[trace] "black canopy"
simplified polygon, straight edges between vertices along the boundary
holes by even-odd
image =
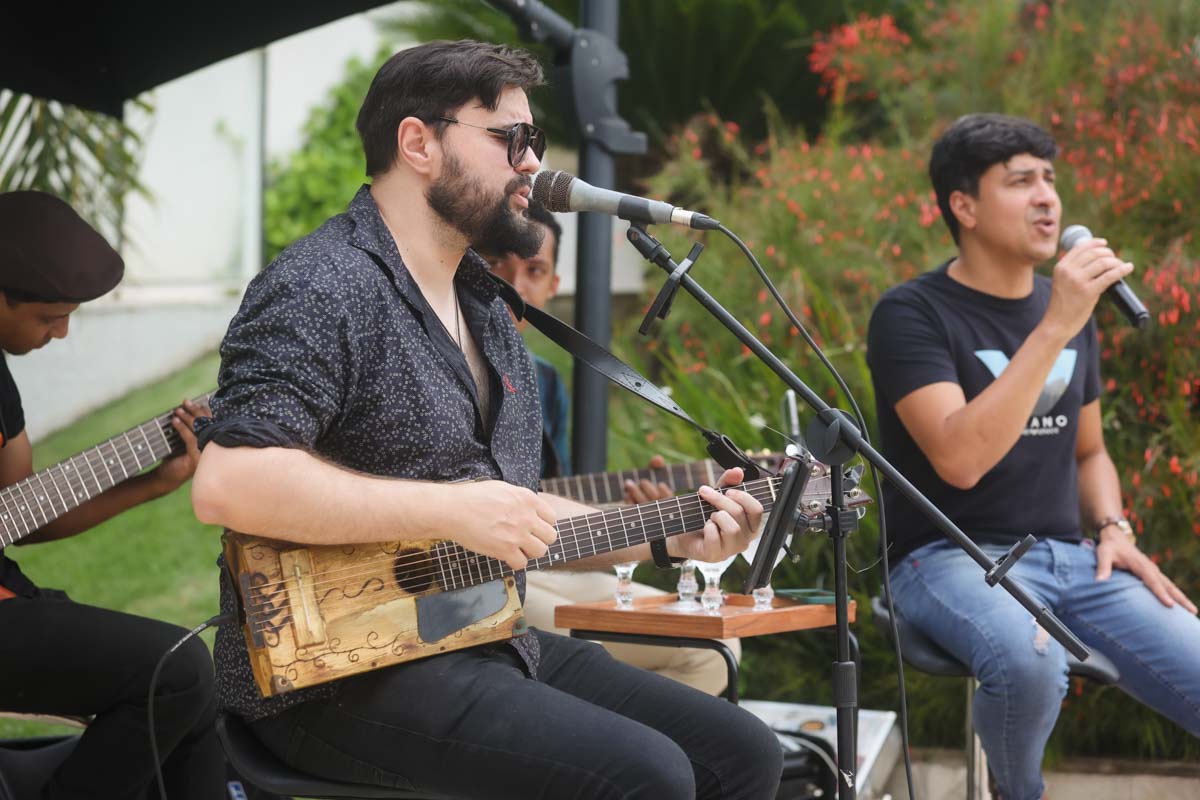
[[[124,102],[151,88],[215,62],[333,20],[386,4],[389,0],[212,0],[199,3],[177,3],[172,0],[95,0],[89,3],[67,4],[50,0],[13,0],[0,9],[0,87],[121,117]]]

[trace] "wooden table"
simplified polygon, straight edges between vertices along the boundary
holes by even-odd
[[[752,596],[728,593],[724,604],[715,614],[702,611],[682,613],[661,608],[678,600],[675,595],[655,596],[636,598],[631,609],[617,608],[614,601],[560,605],[555,608],[555,625],[569,630],[572,637],[590,640],[677,647],[694,647],[713,650],[721,654],[726,662],[729,678],[726,696],[733,702],[737,702],[737,661],[721,640],[835,626],[835,610],[833,604],[806,604],[776,596],[770,610],[754,610]],[[856,620],[856,605],[852,600],[849,605],[849,622]]]

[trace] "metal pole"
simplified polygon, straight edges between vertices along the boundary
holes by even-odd
[[[612,216],[596,213],[581,213],[578,220],[577,261],[575,304],[575,323],[579,330],[604,346],[610,343],[612,317],[611,298]],[[577,358],[574,362],[572,458],[575,473],[604,472],[607,462],[608,387],[606,378]],[[615,188],[615,160],[613,154],[588,130],[584,130],[579,175],[586,182],[598,187]],[[617,0],[580,0],[580,28],[597,31],[615,43],[618,36],[619,6]],[[605,92],[609,108],[616,109],[616,85],[610,83]]]

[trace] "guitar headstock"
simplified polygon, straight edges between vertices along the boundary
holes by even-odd
[[[809,465],[809,475],[800,502],[800,513],[807,517],[816,517],[822,515],[831,497],[831,468],[826,464],[807,458],[787,455],[780,465],[780,471],[790,462]],[[873,498],[861,488],[863,468],[860,464],[845,469],[842,474],[842,493],[847,508],[856,509],[874,503]]]

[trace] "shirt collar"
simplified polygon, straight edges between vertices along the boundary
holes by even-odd
[[[351,245],[373,256],[375,261],[386,271],[401,295],[413,306],[420,309],[424,304],[416,299],[421,296],[419,288],[405,266],[394,241],[370,192],[370,185],[364,184],[358,191],[347,209],[347,215],[355,224],[350,240]],[[497,291],[487,276],[488,263],[472,249],[467,249],[457,268],[455,279],[458,285],[477,297],[484,305],[490,304],[497,295]]]

